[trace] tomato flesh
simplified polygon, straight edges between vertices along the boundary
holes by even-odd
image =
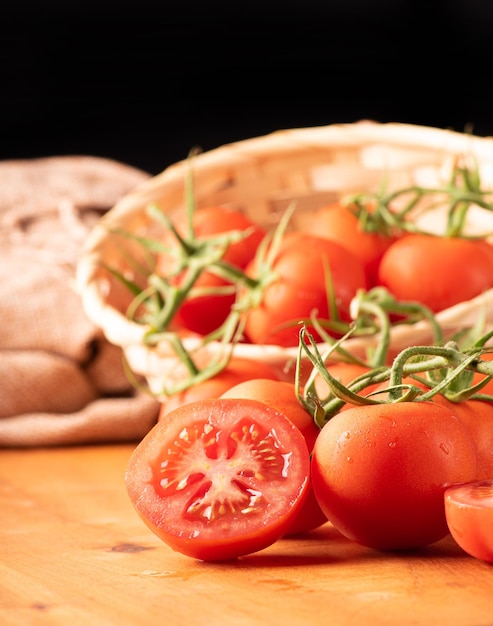
[[[304,437],[309,451],[311,452],[320,431],[309,412],[304,409],[296,396],[294,384],[286,381],[258,378],[239,383],[226,391],[221,397],[228,398],[248,398],[260,401],[280,411],[289,418],[300,431]],[[314,493],[310,480],[308,495],[303,505],[294,517],[285,532],[286,535],[294,535],[301,534],[311,531],[325,523],[327,519],[320,507]]]
[[[255,400],[209,399],[185,405],[175,410],[155,426],[138,445],[131,457],[126,471],[126,483],[129,496],[139,514],[152,531],[176,551],[201,560],[225,560],[258,551],[270,545],[282,536],[307,496],[309,477],[309,453],[302,434],[285,415]]]
[[[447,521],[450,532],[457,543],[464,551],[476,558],[489,562],[493,562],[493,479],[488,479],[455,486],[448,489],[445,493],[445,508]]]

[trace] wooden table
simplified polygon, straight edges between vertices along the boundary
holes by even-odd
[[[489,626],[493,625],[493,567],[465,555],[449,537],[426,550],[410,554],[381,554],[346,541],[329,524],[306,537],[282,540],[268,549],[227,564],[206,564],[175,553],[159,540],[141,523],[126,494],[122,476],[133,445],[117,445],[48,449],[0,451],[0,622],[2,626],[22,625],[77,626],[181,626],[312,625],[348,626],[363,625]]]

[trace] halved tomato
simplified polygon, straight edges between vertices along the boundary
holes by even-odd
[[[445,491],[445,507],[447,523],[452,536],[460,547],[472,557],[489,562],[493,562],[493,479],[476,481],[451,487]]]
[[[311,453],[320,430],[309,413],[302,406],[297,397],[294,383],[284,381],[258,378],[245,381],[233,386],[222,395],[223,398],[239,398],[254,399],[264,403],[280,411],[290,419],[301,432]],[[304,533],[319,527],[328,520],[319,505],[312,488],[310,479],[309,492],[304,504],[291,522],[285,534],[292,535]]]
[[[284,414],[256,400],[224,398],[203,400],[185,405],[175,410],[153,428],[136,447],[129,461],[125,477],[128,494],[138,513],[153,532],[176,551],[201,560],[213,561],[230,559],[264,549],[283,536],[308,495],[310,465],[308,448],[303,435]]]

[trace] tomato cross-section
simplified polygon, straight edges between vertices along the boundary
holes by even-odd
[[[445,507],[447,523],[454,539],[463,550],[474,557],[487,562],[493,563],[493,479],[475,481],[451,487],[445,492]]]
[[[136,448],[129,462],[126,474],[127,490],[136,510],[153,532],[174,549],[189,556],[204,560],[221,560],[233,558],[263,549],[281,537],[308,495],[309,455],[304,437],[285,415],[256,400],[212,399],[192,403],[178,408],[157,424]]]

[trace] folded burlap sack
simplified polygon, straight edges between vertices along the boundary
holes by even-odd
[[[156,421],[159,405],[155,399],[135,389],[125,373],[121,349],[108,343],[100,331],[85,317],[80,299],[74,288],[75,267],[82,244],[93,225],[123,195],[149,177],[147,173],[117,161],[91,156],[64,156],[0,162],[0,447],[22,447],[139,440]]]

